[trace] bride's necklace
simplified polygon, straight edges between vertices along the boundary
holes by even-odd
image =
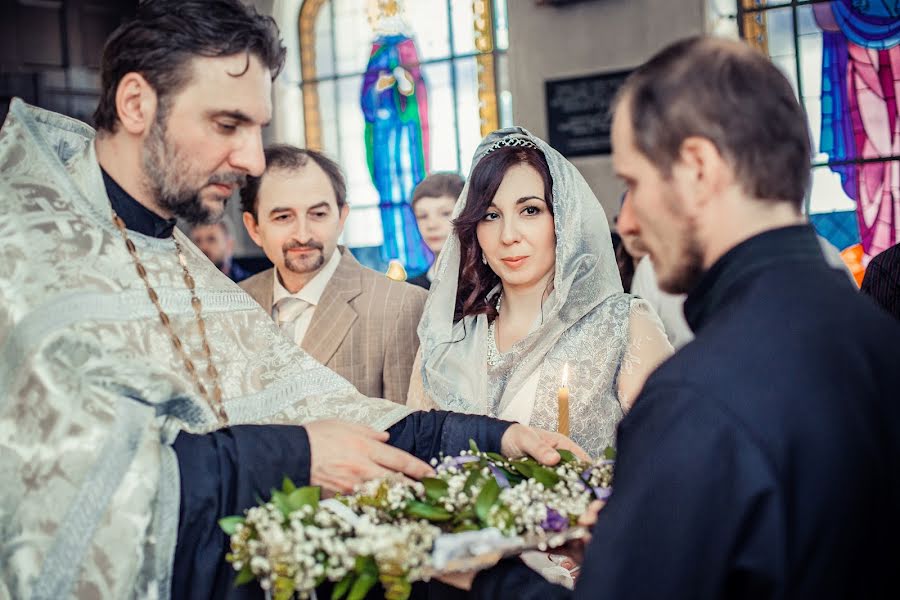
[[[112,219],[119,230],[134,263],[138,274],[145,285],[148,295],[158,312],[160,321],[167,331],[174,349],[178,353],[198,392],[205,399],[222,426],[228,426],[228,417],[224,407],[217,369],[213,365],[211,349],[208,341],[205,322],[201,314],[202,304],[196,293],[194,280],[188,271],[187,262],[177,238],[173,238],[183,274],[184,281],[191,293],[191,303],[196,315],[197,325],[201,335],[203,349],[207,359],[207,367],[206,372],[213,385],[212,393],[201,381],[194,363],[188,355],[181,340],[172,327],[170,319],[162,307],[157,293],[151,285],[145,268],[139,258],[134,243],[129,239],[124,221],[112,210]]]

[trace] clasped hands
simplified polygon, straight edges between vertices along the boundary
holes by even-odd
[[[336,420],[323,420],[305,424],[310,446],[310,484],[316,486],[321,486],[326,493],[350,493],[358,484],[393,473],[401,473],[417,480],[435,474],[430,465],[403,451],[388,445],[388,433],[376,431],[365,426]],[[561,460],[556,448],[568,450],[587,460],[585,452],[568,438],[557,433],[540,430],[514,423],[506,431],[501,440],[501,453],[509,457],[530,456],[543,464],[552,466]]]

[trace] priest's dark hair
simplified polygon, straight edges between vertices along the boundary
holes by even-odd
[[[683,142],[691,136],[710,140],[730,164],[744,192],[759,200],[789,202],[798,208],[802,206],[810,180],[811,144],[806,117],[788,80],[766,56],[744,43],[712,37],[693,37],[674,43],[661,51],[630,75],[621,89],[614,108],[625,102],[630,111],[630,123],[636,146],[665,177],[670,176],[674,165],[678,162]]]
[[[237,0],[146,0],[139,5],[135,18],[119,26],[105,43],[101,65],[101,97],[93,118],[97,130],[115,132],[118,124],[116,97],[118,85],[127,73],[136,72],[141,74],[155,90],[160,106],[165,108],[171,96],[181,90],[191,79],[191,59],[195,57],[214,57],[247,54],[247,69],[251,55],[256,57],[270,70],[273,81],[283,67],[285,52],[274,20]],[[247,71],[235,74],[237,78]]]

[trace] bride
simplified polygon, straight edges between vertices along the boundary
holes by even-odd
[[[491,133],[476,150],[470,178],[454,209],[454,228],[438,260],[433,284],[418,331],[421,343],[413,373],[408,404],[419,409],[437,408],[493,416],[551,430],[558,427],[557,393],[565,364],[568,368],[571,438],[594,457],[614,441],[615,427],[634,400],[649,373],[673,352],[659,321],[645,301],[623,293],[603,209],[576,168],[552,148],[523,129],[513,128]]]

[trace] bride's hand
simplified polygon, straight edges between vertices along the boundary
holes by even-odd
[[[556,465],[561,457],[555,449],[564,449],[572,452],[581,459],[586,461],[590,460],[587,454],[569,438],[558,433],[532,428],[516,423],[509,427],[501,439],[501,451],[505,456],[513,458],[527,455],[546,465]]]

